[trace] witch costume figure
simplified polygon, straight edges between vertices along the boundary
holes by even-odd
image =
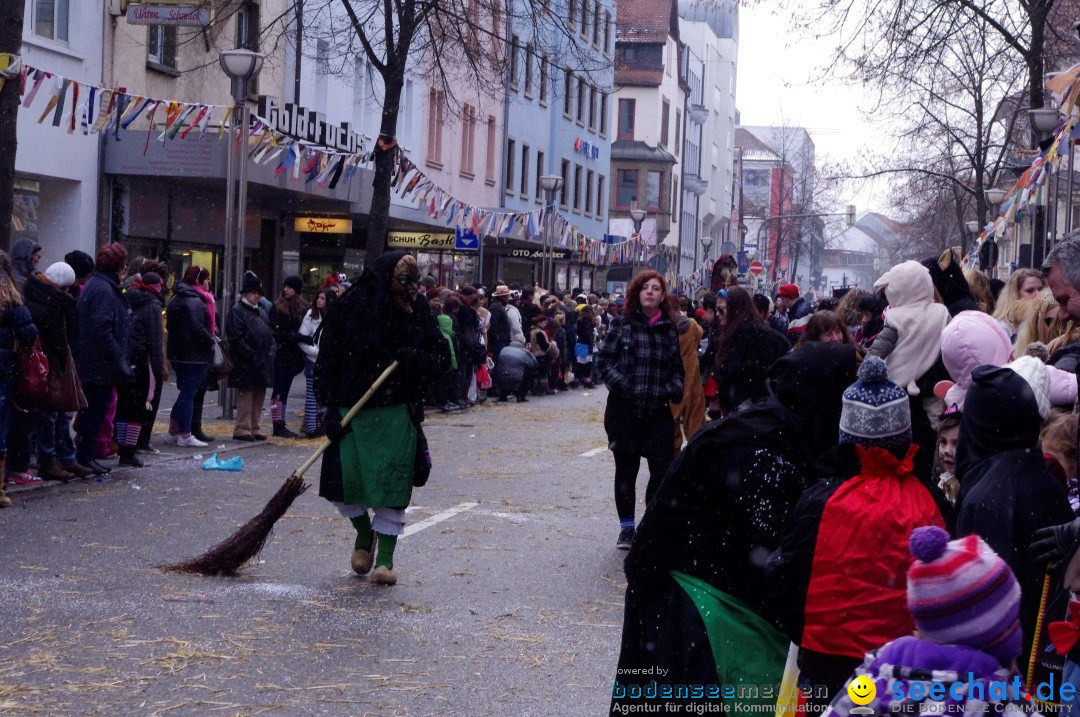
[[[327,407],[324,429],[332,444],[323,457],[319,494],[334,504],[352,523],[357,533],[351,560],[352,570],[361,575],[371,574],[372,583],[395,585],[394,550],[405,525],[405,509],[410,503],[413,487],[423,485],[431,468],[422,428],[424,398],[431,380],[450,369],[450,350],[426,302],[418,293],[420,274],[413,256],[402,253],[389,253],[378,257],[331,308],[323,323],[319,355],[314,372],[314,392],[319,403]],[[346,427],[342,428],[341,419],[395,359],[400,364]]]

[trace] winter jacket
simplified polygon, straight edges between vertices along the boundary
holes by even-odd
[[[510,321],[505,307],[499,299],[493,299],[490,305],[490,324],[488,332],[488,347],[494,357],[498,357],[502,349],[511,342],[511,334]]]
[[[269,313],[269,321],[277,347],[275,354],[275,364],[283,368],[298,373],[303,369],[304,361],[304,356],[297,341],[303,318],[295,319],[281,312],[274,306]]]
[[[1015,701],[1013,684],[1019,682],[1019,676],[991,655],[967,646],[938,644],[912,636],[904,636],[868,654],[848,682],[864,674],[876,684],[876,695],[867,705],[876,717],[910,714],[914,715],[949,714],[959,715],[982,714],[1023,714],[1040,715],[1022,695]],[[855,706],[844,685],[823,717],[847,717]],[[928,696],[934,682],[945,685],[941,700]],[[990,683],[1007,684],[1008,690],[990,690]],[[959,683],[957,690],[958,700],[948,694],[953,683]],[[896,695],[903,695],[905,699],[897,700]]]
[[[13,273],[17,287],[21,293],[29,277],[34,273],[31,268],[31,262],[34,253],[42,248],[39,244],[28,238],[24,238],[17,241],[12,247],[10,256],[12,263]]]
[[[322,317],[314,318],[312,314],[313,310],[309,310],[305,315],[298,333],[298,337],[297,342],[306,359],[310,361],[314,361],[318,358],[319,349],[318,338],[321,338],[319,331],[322,321]]]
[[[486,355],[486,351],[482,345],[479,326],[479,318],[476,311],[468,305],[462,305],[457,314],[457,323],[458,337],[461,351],[457,358],[460,364],[469,366],[470,368],[477,367],[482,363]]]
[[[160,381],[164,373],[163,343],[161,314],[164,303],[160,295],[150,291],[132,288],[125,293],[132,308],[132,330],[129,357],[132,365],[146,365],[148,360],[155,380]]]
[[[506,312],[509,320],[510,334],[511,340],[518,340],[525,344],[526,340],[523,328],[522,318],[520,310],[512,304],[506,305]]]
[[[319,404],[331,407],[351,407],[368,389],[393,360],[400,359],[401,365],[388,378],[366,406],[373,408],[403,403],[420,407],[432,381],[446,373],[451,366],[450,345],[444,338],[425,298],[417,295],[410,314],[397,309],[391,302],[389,290],[395,259],[400,253],[382,254],[345,293],[331,305],[323,322],[319,356],[315,367],[314,390]]]
[[[135,380],[128,358],[132,322],[129,303],[121,290],[117,274],[99,272],[94,273],[81,292],[77,302],[78,352],[75,357],[79,378],[85,383],[101,385],[112,385]]]
[[[560,353],[559,347],[551,340],[547,332],[543,329],[535,326],[530,333],[530,349],[534,355],[538,357],[549,356],[556,359]]]
[[[594,337],[595,333],[596,322],[594,318],[583,313],[576,324],[576,344],[582,344],[586,346],[590,355],[593,350],[595,341]]]
[[[793,330],[793,325],[808,317],[813,313],[810,305],[806,298],[800,296],[795,302],[785,313],[785,317],[787,321],[789,338],[793,341],[798,339],[801,335],[802,329],[805,329],[805,322],[801,322],[799,330]]]
[[[671,321],[662,318],[652,325],[642,314],[637,314],[613,321],[606,338],[597,355],[596,368],[599,377],[609,388],[609,402],[614,399],[628,405],[639,416],[649,416],[662,408],[666,410],[668,401],[681,401],[684,384],[684,374],[677,332]]]
[[[276,347],[268,317],[262,309],[252,306],[241,300],[230,311],[226,319],[225,332],[233,368],[228,377],[228,383],[230,387],[243,389],[273,386],[274,355]],[[170,329],[170,345],[172,340],[172,333]]]
[[[435,317],[441,334],[449,346],[450,350],[450,370],[456,369],[458,365],[457,358],[457,353],[455,350],[455,336],[453,319],[449,314],[441,313]]]
[[[1074,342],[1063,347],[1056,351],[1051,357],[1049,363],[1050,366],[1072,374],[1077,374],[1080,363],[1080,342]],[[1052,403],[1059,403],[1052,398]]]
[[[729,414],[752,396],[765,380],[770,366],[790,350],[790,344],[785,336],[762,324],[748,322],[739,326],[731,337],[728,351],[719,364],[713,366],[712,375],[717,385],[717,397],[720,407]]]
[[[38,336],[38,331],[31,318],[29,310],[24,306],[10,306],[0,314],[0,374],[13,374],[17,368],[16,363],[15,340],[22,345],[30,345]]]
[[[493,377],[495,382],[502,391],[513,392],[519,387],[527,369],[535,369],[538,364],[536,357],[523,345],[517,342],[512,342],[500,352]]]
[[[956,459],[960,491],[957,503],[957,537],[976,533],[1009,564],[1021,586],[1021,624],[1025,642],[1025,657],[1029,652],[1037,617],[1045,566],[1036,564],[1028,554],[1032,535],[1038,529],[1071,521],[1073,516],[1064,487],[1048,470],[1040,452],[1036,450],[1041,422],[1034,394],[1025,380],[1010,369],[985,366],[974,370],[963,413]]]
[[[66,367],[68,348],[74,349],[77,338],[77,303],[73,296],[37,275],[29,278],[24,287],[23,300],[39,333],[43,350],[49,358],[51,362],[55,361],[59,367]]]
[[[209,311],[203,298],[190,285],[179,283],[174,286],[173,295],[168,304],[166,311],[167,331],[167,354],[170,362],[193,363],[210,363],[213,359],[213,339]]]
[[[897,338],[894,347],[888,348],[885,330],[880,334],[869,353],[885,359],[891,380],[907,390],[910,395],[920,395],[921,391],[915,382],[930,370],[940,356],[941,335],[950,318],[949,310],[934,301],[934,287],[928,270],[918,262],[906,261],[893,267],[874,283],[874,289],[884,289],[890,304],[884,315],[885,326],[896,328]]]
[[[867,651],[912,632],[914,625],[906,606],[906,572],[910,562],[908,539],[913,529],[927,525],[946,526],[940,509],[929,489],[912,473],[915,446],[910,446],[902,460],[883,448],[844,444],[833,449],[835,475],[820,481],[803,494],[785,528],[780,550],[770,559],[768,573],[769,597],[773,619],[801,649],[800,665],[807,676],[821,680],[823,670],[815,670],[814,660],[821,655],[861,658]]]
[[[623,670],[675,663],[684,672],[668,676],[674,684],[693,674],[707,673],[713,658],[707,646],[689,651],[676,605],[671,604],[672,570],[684,572],[739,600],[759,614],[764,614],[766,585],[763,574],[767,557],[780,546],[782,533],[800,496],[810,484],[809,466],[813,458],[835,442],[838,431],[842,392],[855,378],[855,349],[849,345],[816,343],[777,361],[763,394],[749,406],[723,420],[711,422],[695,434],[669,470],[646,509],[624,566],[627,582],[625,617],[619,668]]]

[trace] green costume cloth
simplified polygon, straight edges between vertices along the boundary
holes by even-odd
[[[446,340],[450,347],[451,363],[451,370],[457,369],[458,365],[453,340],[454,335],[452,318],[449,315],[441,313],[435,318],[441,333]]]
[[[406,404],[396,404],[386,407],[361,410],[352,420],[349,425],[352,430],[343,437],[339,444],[345,504],[377,508],[383,507],[398,508],[406,507],[410,503],[415,462],[417,431],[410,418]],[[349,409],[339,409],[342,418]]]
[[[703,620],[716,666],[718,684],[735,686],[737,697],[724,699],[731,704],[757,705],[776,704],[790,641],[743,602],[715,588],[702,580],[678,571],[671,571],[671,575],[687,594]],[[749,688],[757,688],[758,697],[754,698],[754,690]],[[739,685],[748,688],[739,693]]]

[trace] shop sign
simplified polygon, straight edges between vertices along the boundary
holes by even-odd
[[[337,126],[327,124],[324,114],[290,103],[279,104],[275,97],[260,95],[258,99],[258,117],[270,127],[289,136],[315,144],[353,154],[358,153],[363,145],[359,135],[351,130],[349,123],[344,122]]]
[[[146,25],[194,26],[203,27],[210,25],[211,12],[209,7],[182,6],[168,5],[161,3],[150,5],[128,5],[126,19],[129,24]]]
[[[578,137],[575,142],[574,147],[575,151],[583,154],[594,159],[598,159],[600,154],[600,147],[585,140],[580,137]]]
[[[388,232],[387,247],[402,248],[411,248],[445,250],[453,250],[455,246],[456,235],[452,233]]]
[[[553,249],[547,252],[541,249],[534,250],[532,249],[512,249],[509,255],[515,258],[537,259],[550,258],[558,260],[566,260],[570,258],[572,252],[568,249]]]
[[[324,234],[352,234],[352,219],[332,217],[296,217],[293,229],[298,232]]]

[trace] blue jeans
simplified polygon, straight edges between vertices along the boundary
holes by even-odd
[[[64,467],[76,463],[76,456],[71,431],[71,413],[43,411],[37,414],[38,418],[37,430],[38,458],[39,467],[43,466],[53,459],[57,459]]]
[[[13,374],[0,374],[0,452],[4,453],[6,459],[7,440],[11,425],[12,417],[13,413],[12,398],[14,387]]]
[[[78,415],[78,430],[76,452],[79,463],[85,466],[95,457],[95,443],[102,424],[109,410],[115,386],[111,384],[101,384],[83,383],[83,389],[87,402],[87,407],[81,410]]]
[[[207,363],[173,362],[172,366],[176,377],[179,394],[170,413],[170,422],[175,421],[181,435],[187,435],[191,433],[191,424],[193,412],[194,398],[204,381],[208,367]]]
[[[1080,665],[1066,658],[1063,668],[1062,680],[1063,684],[1070,683],[1075,686],[1080,686]],[[1066,717],[1080,717],[1080,695],[1077,695],[1071,700],[1062,703],[1062,709],[1061,713]]]

